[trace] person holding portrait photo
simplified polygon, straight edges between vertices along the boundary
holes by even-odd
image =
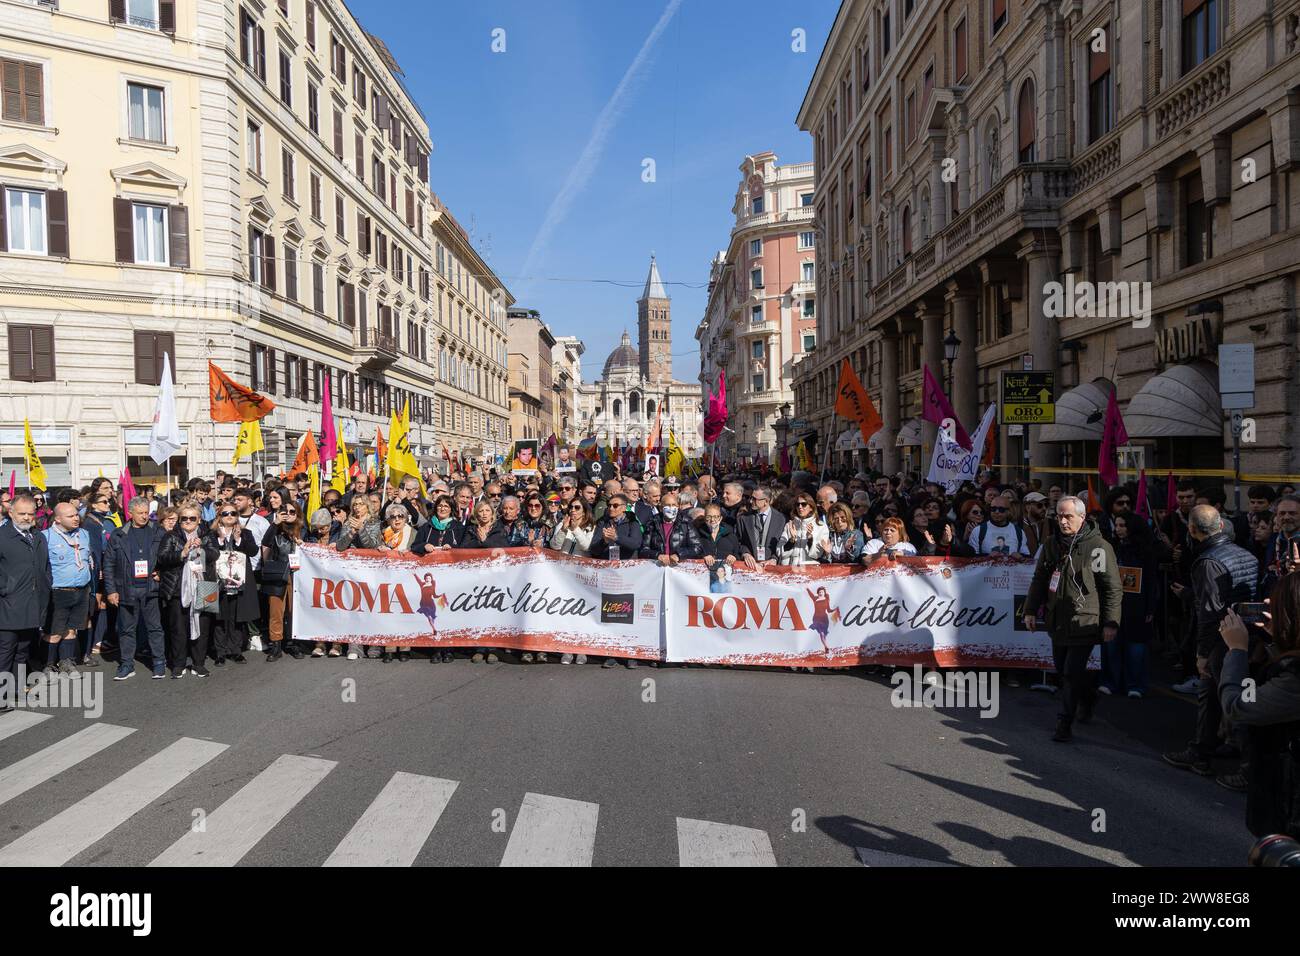
[[[536,439],[528,439],[515,442],[512,456],[511,473],[516,476],[534,476],[538,474],[538,452]]]

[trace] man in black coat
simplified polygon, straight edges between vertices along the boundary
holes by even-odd
[[[750,570],[756,569],[760,563],[774,562],[778,544],[786,523],[785,517],[771,508],[771,492],[767,488],[760,486],[755,488],[752,499],[752,512],[739,515],[737,531],[743,559]]]
[[[596,523],[589,553],[593,559],[610,559],[610,548],[614,545],[618,546],[620,559],[625,560],[638,557],[644,541],[643,529],[636,519],[628,515],[628,498],[621,492],[610,497],[605,515]]]
[[[153,678],[164,679],[166,662],[159,596],[158,565],[159,552],[165,533],[160,526],[151,522],[148,501],[137,497],[129,505],[129,522],[112,534],[106,553],[104,576],[108,604],[118,608],[119,663],[115,680],[124,680],[134,675],[137,623],[143,618],[149,639]],[[223,503],[220,510],[232,510],[232,505]]]
[[[20,676],[45,620],[51,597],[52,582],[46,538],[35,530],[36,502],[31,495],[19,494],[10,502],[7,522],[0,529],[0,672],[13,675],[13,687],[17,691]],[[0,714],[12,708],[10,702],[0,697]]]
[[[677,492],[669,491],[661,497],[660,514],[647,526],[640,557],[655,560],[667,567],[682,560],[696,559],[702,557],[702,546],[699,533],[689,515],[680,510]]]

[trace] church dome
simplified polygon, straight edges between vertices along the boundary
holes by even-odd
[[[616,371],[628,369],[635,370],[639,368],[639,355],[637,351],[632,345],[628,333],[624,331],[620,344],[610,354],[605,363],[603,371],[604,377],[608,378],[612,371]]]

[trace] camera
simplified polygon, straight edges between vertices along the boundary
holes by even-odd
[[[1264,837],[1254,844],[1249,852],[1248,860],[1251,865],[1257,867],[1300,867],[1300,842],[1285,834],[1273,834]]]

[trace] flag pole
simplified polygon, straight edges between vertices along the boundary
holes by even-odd
[[[833,410],[832,415],[830,432],[827,439],[826,450],[823,459],[823,467],[821,477],[821,483],[825,485],[827,472],[834,442],[836,438],[835,434],[837,422],[837,415]]]

